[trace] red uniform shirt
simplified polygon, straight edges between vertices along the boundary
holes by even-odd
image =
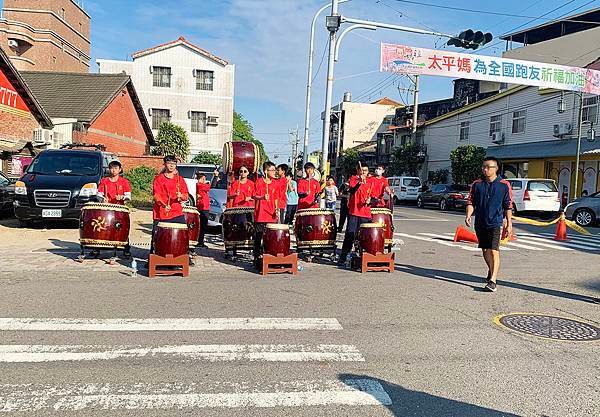
[[[254,191],[255,186],[253,181],[249,180],[242,184],[239,180],[235,180],[228,189],[228,207],[254,207],[254,201],[246,201],[246,197],[253,197]]]
[[[384,197],[384,193],[386,189],[389,185],[388,179],[382,176],[381,178],[371,177],[373,185],[371,196],[378,199],[376,206],[379,207],[385,207]]]
[[[274,180],[278,185],[280,188],[280,198],[278,206],[281,209],[285,209],[287,205],[287,193],[288,181],[286,177],[282,177],[284,178],[279,178]]]
[[[298,209],[318,208],[320,206],[316,201],[316,197],[321,191],[321,187],[319,183],[316,179],[312,178],[308,179],[305,178],[298,180],[297,187],[298,194],[308,194],[304,197],[299,197],[298,205]]]
[[[209,192],[211,188],[211,183],[202,183],[198,182],[196,186],[196,206],[199,211],[205,211],[209,210],[210,206],[210,201]]]
[[[124,178],[119,176],[116,181],[113,182],[108,176],[102,179],[98,187],[98,194],[100,197],[104,197],[108,199],[108,203],[113,204],[124,204],[124,200],[117,200],[116,196],[124,196],[131,201],[131,188],[130,184],[128,180]]]
[[[254,196],[256,199],[255,204],[254,221],[258,223],[277,223],[279,219],[279,213],[277,212],[280,187],[273,181],[269,184],[266,183],[263,178],[259,178],[255,183]],[[258,199],[268,194],[270,200]]]
[[[182,203],[177,200],[177,194],[178,190],[182,194],[181,201],[188,201],[188,190],[184,179],[177,175],[172,178],[168,178],[162,173],[155,177],[153,184],[154,205],[153,210],[153,216],[154,220],[168,220],[183,215]],[[164,208],[170,204],[170,210],[168,211]]]
[[[368,177],[365,184],[360,184],[354,193],[350,193],[348,204],[350,214],[358,217],[371,218],[371,208],[367,203],[367,199],[372,196],[373,184],[372,177]],[[354,189],[361,180],[359,176],[354,176],[350,178],[349,183],[350,189]]]

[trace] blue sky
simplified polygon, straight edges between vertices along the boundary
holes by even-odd
[[[189,40],[236,65],[235,108],[251,122],[257,137],[264,142],[271,157],[278,155],[276,162],[284,162],[290,154],[288,130],[298,125],[301,137],[303,128],[309,29],[312,16],[326,0],[85,0],[82,5],[92,17],[92,59],[126,59],[132,52],[184,36]],[[379,42],[401,43],[430,48],[444,48],[444,40],[433,37],[386,30],[369,31],[357,30],[345,37],[335,72],[334,103],[340,101],[344,92],[349,91],[360,101],[371,101],[385,95],[398,101],[407,100],[407,94],[398,92],[398,88],[408,87],[409,83],[401,77],[392,82],[380,83],[390,74],[378,73]],[[352,0],[340,6],[341,13],[349,17],[423,28],[429,27],[441,32],[454,34],[469,28],[492,32],[495,37],[512,30],[533,19],[454,11],[422,6],[395,0]],[[562,5],[558,10],[528,25],[532,26],[574,10],[581,11],[598,6],[599,1],[586,5],[590,0],[517,0],[466,2],[451,0],[418,0],[427,3],[538,17]],[[314,80],[310,150],[320,148],[321,136],[320,113],[324,108],[326,58]],[[421,83],[421,101],[450,97],[452,93],[452,80],[447,78],[423,77]],[[315,72],[319,66],[326,43],[326,33],[323,16],[318,23],[315,50]],[[500,55],[504,48],[504,41],[481,52],[490,55]]]

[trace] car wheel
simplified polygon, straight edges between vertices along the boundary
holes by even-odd
[[[439,208],[441,211],[445,211],[447,208],[447,203],[446,199],[442,199],[439,203]]]
[[[18,219],[19,226],[22,228],[31,228],[32,226],[32,221],[30,220]]]
[[[400,204],[400,200],[396,197],[398,196],[394,196],[393,199],[393,201],[395,205],[399,205]]]
[[[518,211],[514,203],[512,205],[512,215],[515,216],[518,214]]]
[[[595,221],[595,217],[593,212],[588,209],[580,209],[573,216],[575,221],[579,226],[586,227],[592,225]]]
[[[424,205],[421,197],[418,197],[416,203],[417,207],[420,208],[424,208]]]

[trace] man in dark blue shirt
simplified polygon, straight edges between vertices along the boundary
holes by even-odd
[[[487,283],[485,289],[492,292],[496,292],[496,281],[500,263],[499,252],[499,247],[502,236],[502,229],[506,218],[506,236],[512,236],[512,192],[509,182],[498,176],[499,160],[493,157],[485,157],[482,167],[482,179],[475,180],[471,187],[466,213],[465,223],[470,228],[472,224],[472,216],[475,215],[475,230],[483,256],[488,267]]]

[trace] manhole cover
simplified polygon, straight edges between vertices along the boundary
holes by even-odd
[[[600,340],[600,328],[588,323],[566,318],[546,315],[532,314],[508,314],[496,317],[496,323],[514,331],[540,337],[558,340],[579,341],[591,341]]]

